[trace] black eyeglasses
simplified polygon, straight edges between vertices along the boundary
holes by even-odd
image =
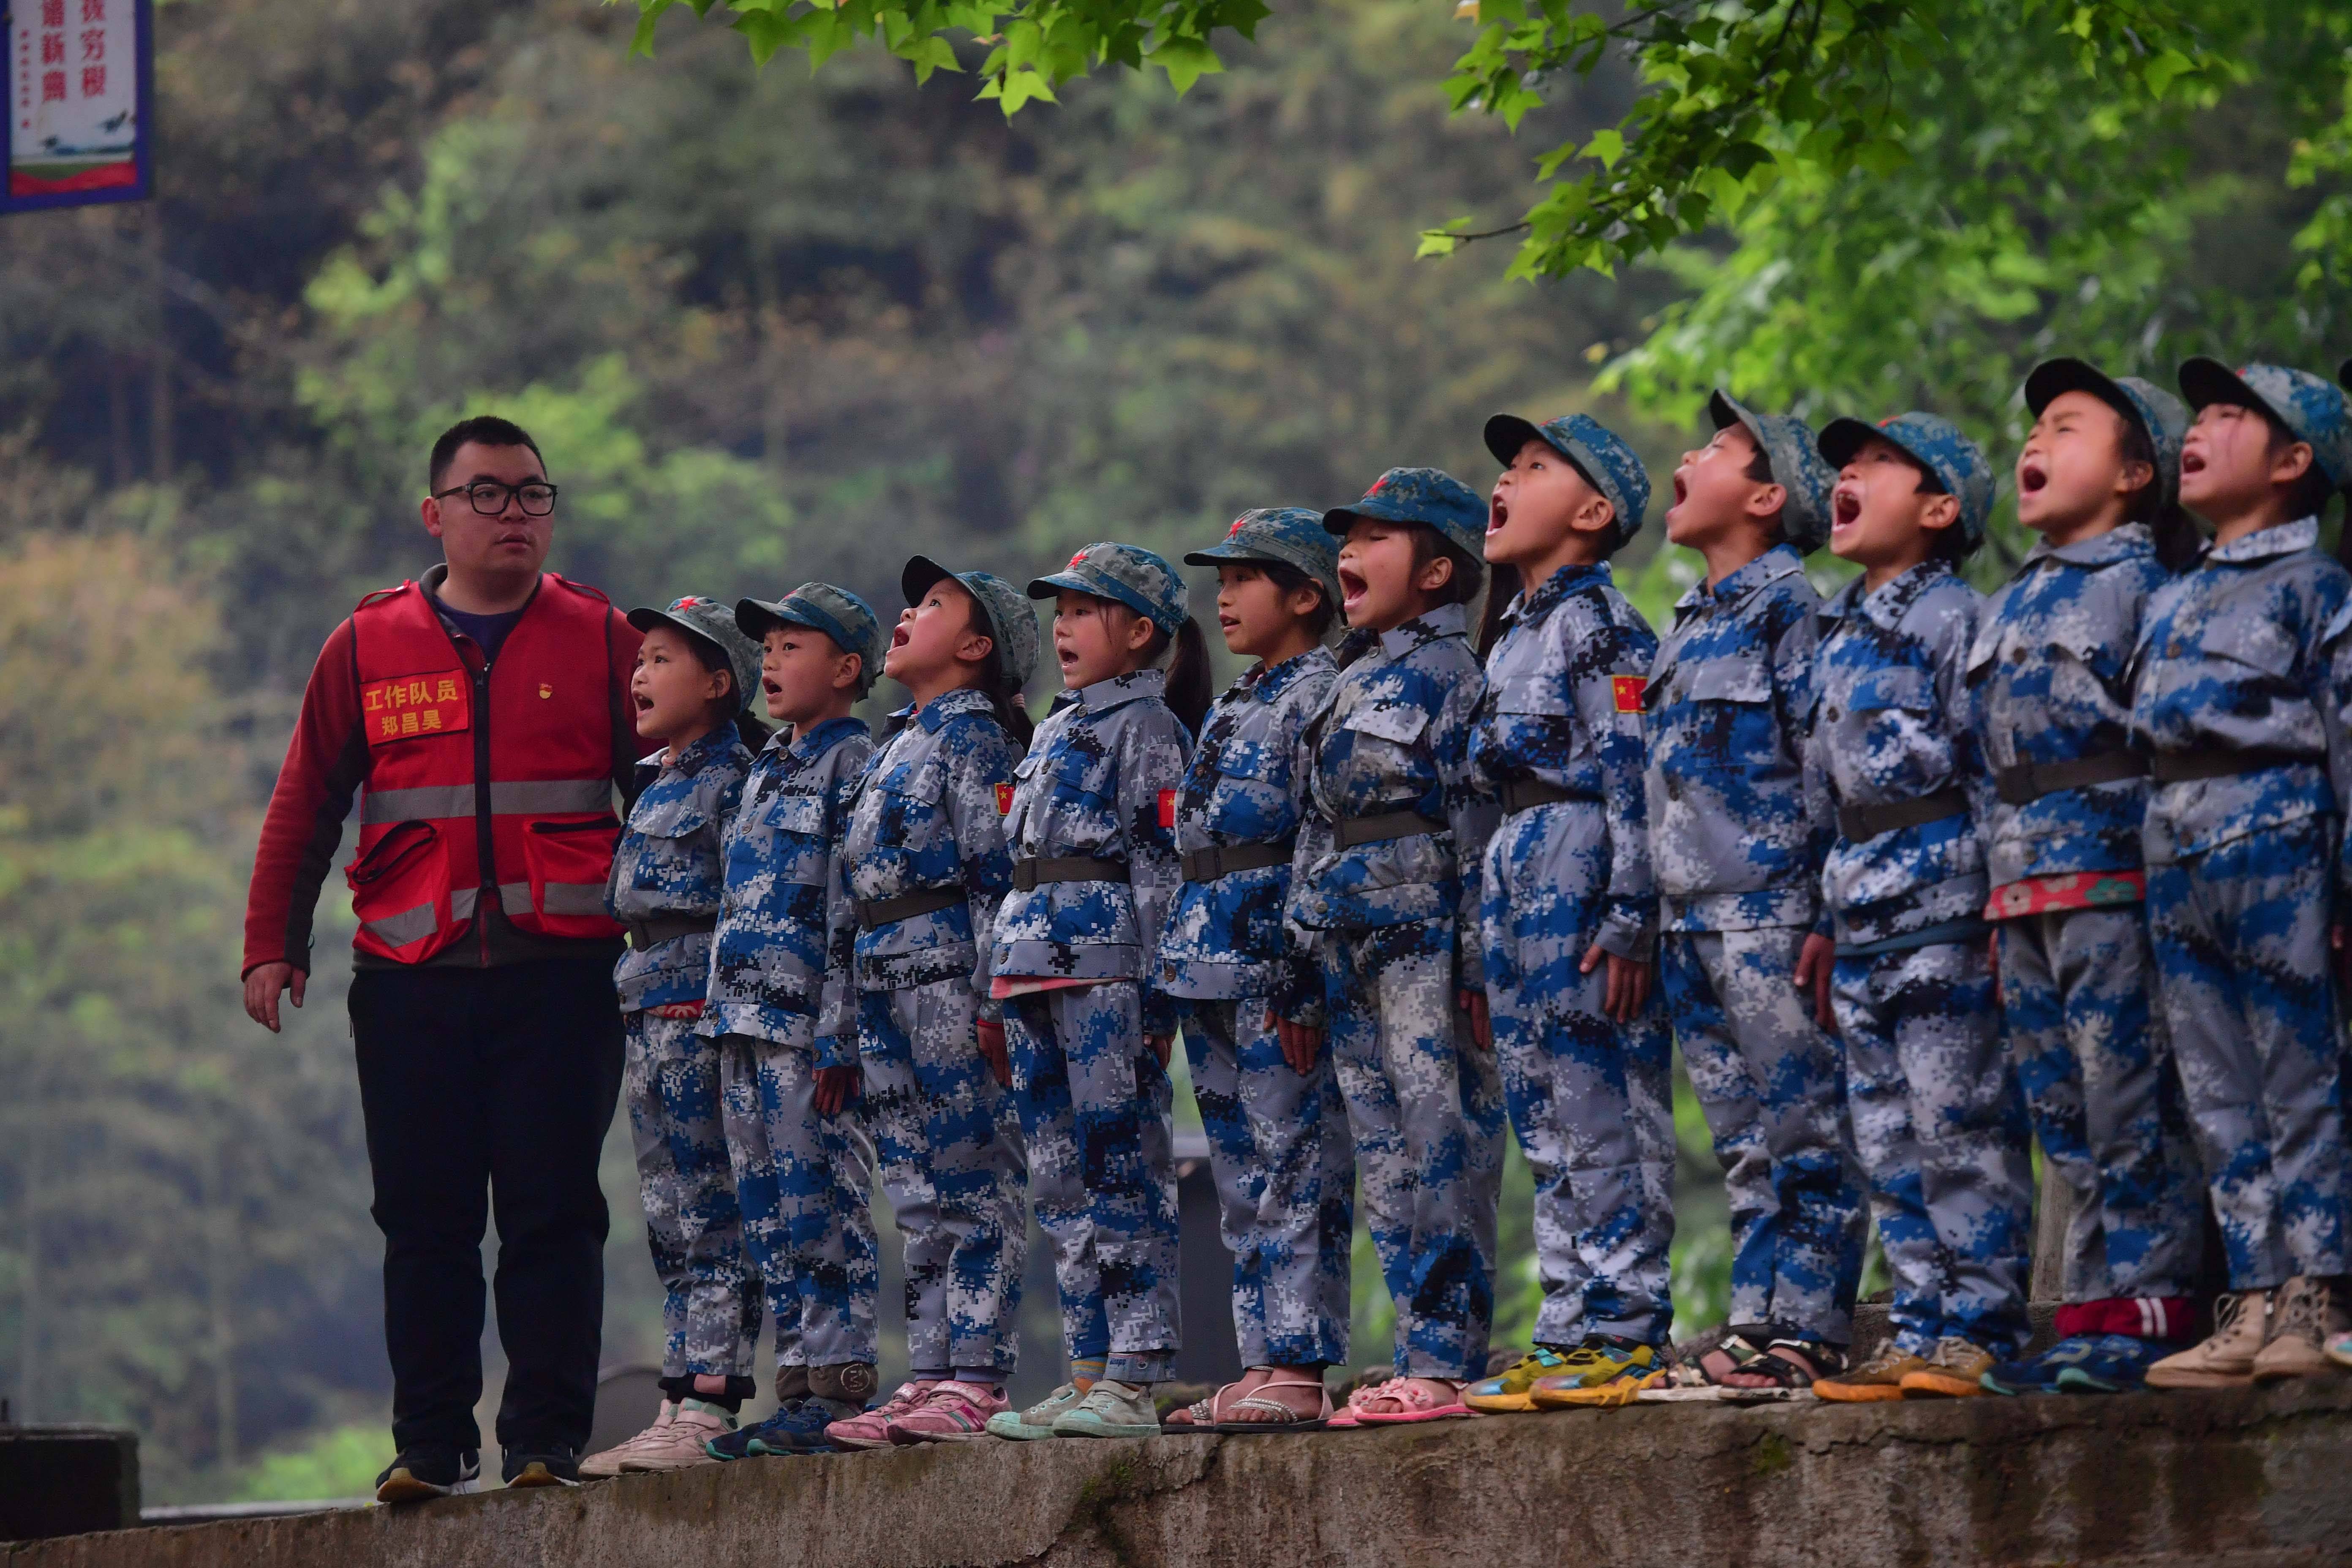
[[[478,480],[467,485],[435,493],[434,500],[466,493],[476,513],[493,517],[503,514],[510,496],[520,500],[523,511],[529,516],[542,517],[551,514],[558,491],[554,484],[544,481],[529,481],[516,487],[490,480]]]

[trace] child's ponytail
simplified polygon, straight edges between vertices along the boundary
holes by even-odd
[[[2120,455],[2125,465],[2146,465],[2151,476],[2150,481],[2133,493],[2126,513],[2126,521],[2144,524],[2149,529],[2158,560],[2168,571],[2178,574],[2191,565],[2203,546],[2203,539],[2194,521],[2178,501],[2164,497],[2155,445],[2141,420],[2118,414]]]
[[[1165,682],[1165,701],[1192,735],[1197,737],[1213,699],[1210,663],[1202,629],[1196,619],[1188,615],[1174,636],[1174,652]]]
[[[763,749],[774,731],[768,724],[757,718],[747,709],[737,716],[735,722],[742,743],[756,755]]]
[[[989,699],[995,720],[1024,751],[1029,744],[1034,732],[1034,724],[1024,701],[1019,685],[1009,679],[998,648],[992,644],[976,687]]]
[[[1501,634],[1503,617],[1511,602],[1521,593],[1521,577],[1517,565],[1496,563],[1489,565],[1486,589],[1486,596],[1473,648],[1482,660],[1490,655]]]

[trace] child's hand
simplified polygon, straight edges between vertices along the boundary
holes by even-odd
[[[1818,1024],[1834,1037],[1836,1029],[1831,1001],[1832,974],[1835,946],[1831,938],[1814,932],[1805,937],[1793,976],[1793,982],[1798,990],[1811,990]]]
[[[1492,1033],[1487,999],[1483,990],[1465,989],[1457,992],[1457,1008],[1469,1015],[1472,1038],[1478,1048],[1489,1051],[1492,1047]]]
[[[291,1005],[298,1008],[303,1006],[308,974],[283,962],[257,965],[244,980],[244,1006],[249,1016],[273,1032],[280,1032],[279,994],[290,991]]]
[[[1011,1077],[1003,1024],[983,1019],[975,1022],[978,1048],[1000,1087],[1010,1088]]]
[[[1151,1049],[1163,1071],[1169,1068],[1172,1054],[1173,1036],[1146,1033],[1143,1037],[1148,1047]]]
[[[1611,954],[1597,943],[1589,948],[1580,963],[1580,973],[1590,973],[1605,960],[1608,968],[1603,1010],[1606,1016],[1621,1023],[1631,1023],[1644,1008],[1652,985],[1652,964]]]
[[[857,1100],[862,1086],[861,1069],[856,1066],[821,1068],[815,1072],[814,1107],[820,1115],[835,1116]]]
[[[1321,1051],[1323,1031],[1319,1027],[1296,1023],[1280,1016],[1269,1007],[1266,1016],[1266,1026],[1276,1028],[1285,1060],[1296,1073],[1305,1077],[1314,1071]]]

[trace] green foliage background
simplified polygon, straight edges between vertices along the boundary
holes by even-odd
[[[1591,408],[1626,428],[1664,485],[1709,384],[1814,414],[1929,406],[1961,418],[2005,465],[2021,420],[2013,388],[2032,358],[2064,350],[2160,376],[2188,351],[2331,365],[2343,350],[2352,146],[2341,14],[2286,2],[2162,7],[2137,56],[2098,5],[2089,36],[2042,6],[1838,5],[1841,27],[1891,16],[1878,101],[1842,153],[1817,138],[1800,84],[1837,63],[1759,54],[1785,7],[1660,6],[1684,31],[1578,60],[1574,5],[1459,18],[1444,0],[1302,0],[1233,36],[1243,5],[1182,6],[1210,28],[1125,39],[1171,70],[1085,74],[1099,55],[1033,53],[1054,99],[1011,119],[963,78],[852,50],[809,76],[787,56],[756,74],[719,16],[661,16],[650,63],[628,55],[634,16],[580,0],[179,0],[159,9],[163,200],[150,207],[24,216],[0,226],[0,599],[10,676],[0,709],[0,941],[13,1001],[0,1023],[0,1388],[18,1417],[131,1421],[158,1500],[355,1488],[383,1455],[376,1256],[341,1005],[344,909],[329,897],[313,1003],[274,1039],[244,1022],[234,995],[246,856],[310,658],[354,598],[433,559],[415,519],[424,442],[457,412],[497,406],[539,432],[566,495],[557,564],[630,604],[833,578],[892,608],[898,563],[918,550],[1024,575],[1097,537],[1185,549],[1249,505],[1342,500],[1391,463],[1434,463],[1483,483],[1485,415]],[[1632,189],[1635,173],[1668,205],[1571,257],[1578,222],[1416,262],[1423,232],[1507,230],[1528,209],[1530,178]],[[1759,153],[1676,174],[1642,137],[1676,93],[1727,103],[1745,69],[1773,89],[1776,120],[1709,121]],[[1688,1328],[1720,1311],[1720,1200],[1688,1103],[1677,1300]],[[614,1142],[611,1359],[644,1358],[656,1342],[626,1153]],[[1652,525],[1619,570],[1654,620],[1696,574]],[[1528,1321],[1524,1174],[1507,1205],[1506,1333]],[[1013,33],[947,52],[982,80]]]

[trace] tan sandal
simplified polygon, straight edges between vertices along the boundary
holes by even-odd
[[[1163,1429],[1210,1431],[1217,1429],[1215,1425],[1222,1417],[1222,1402],[1240,1385],[1238,1381],[1220,1386],[1208,1397],[1172,1412],[1161,1421]]]
[[[1232,1411],[1249,1410],[1267,1412],[1272,1418],[1261,1421],[1219,1420],[1208,1429],[1219,1434],[1249,1435],[1286,1431],[1296,1432],[1322,1430],[1332,1417],[1333,1408],[1328,1386],[1321,1379],[1290,1378],[1267,1380],[1250,1394],[1234,1402]],[[1304,1415],[1277,1400],[1261,1397],[1266,1389],[1310,1386],[1319,1392],[1319,1409],[1310,1415]]]

